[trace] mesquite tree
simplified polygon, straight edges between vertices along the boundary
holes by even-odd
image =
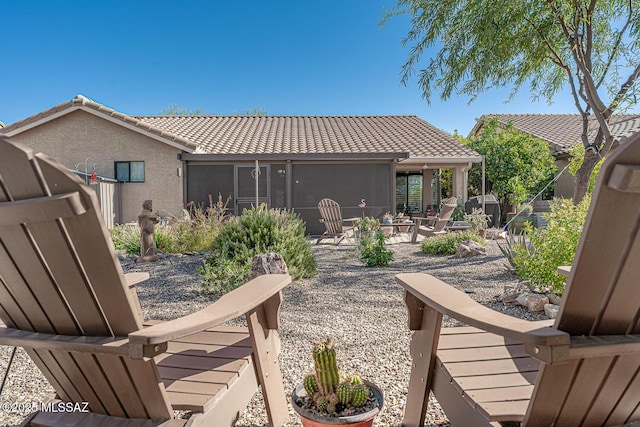
[[[481,93],[492,87],[513,86],[513,95],[524,85],[528,85],[534,98],[541,97],[550,102],[563,88],[569,86],[576,108],[582,117],[583,129],[581,141],[585,150],[583,162],[576,175],[575,204],[582,200],[587,189],[589,178],[598,160],[609,152],[614,142],[609,124],[610,117],[635,104],[640,72],[640,0],[496,0],[486,1],[464,0],[397,0],[398,7],[387,14],[385,20],[396,14],[410,14],[412,26],[403,43],[412,47],[402,70],[403,84],[416,72],[424,97],[429,101],[433,90],[438,90],[442,99],[448,99],[452,94],[469,96],[472,101]],[[429,56],[418,72],[414,71],[425,56]]]

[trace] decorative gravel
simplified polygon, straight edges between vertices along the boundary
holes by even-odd
[[[429,256],[421,253],[417,244],[402,243],[388,246],[393,250],[395,258],[390,267],[368,268],[358,261],[353,246],[322,244],[314,247],[318,263],[319,274],[313,278],[297,281],[285,288],[281,313],[282,327],[280,331],[282,350],[280,357],[285,389],[288,394],[312,367],[311,351],[312,341],[320,337],[333,336],[336,340],[339,366],[342,370],[359,374],[363,378],[376,383],[384,392],[384,406],[376,420],[375,426],[400,426],[406,398],[410,366],[409,347],[410,335],[401,287],[394,281],[394,275],[403,272],[427,272],[464,291],[481,303],[511,315],[534,320],[542,319],[544,315],[533,315],[521,307],[500,303],[497,298],[506,284],[516,284],[517,278],[503,267],[505,261],[495,242],[489,241],[486,256],[458,260],[449,256]],[[172,319],[205,307],[212,300],[200,293],[200,282],[196,270],[204,254],[165,256],[155,263],[137,265],[129,258],[122,261],[125,272],[148,271],[152,278],[136,287],[146,319]],[[1,398],[2,402],[38,402],[54,391],[21,349],[19,349]],[[236,426],[266,426],[267,419],[262,396],[258,393],[237,422]],[[427,425],[447,425],[446,418],[435,400],[428,408]],[[9,413],[0,410],[0,425],[17,425],[28,412]],[[12,348],[0,347],[0,374],[4,371]],[[300,426],[300,422],[290,405],[290,426]],[[444,325],[454,325],[452,321],[445,319]]]

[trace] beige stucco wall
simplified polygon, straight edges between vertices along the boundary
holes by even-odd
[[[115,170],[114,161],[145,161],[145,183],[122,183],[122,222],[135,222],[142,208],[142,202],[147,199],[153,199],[153,209],[173,214],[179,213],[183,203],[183,182],[176,172],[182,165],[177,156],[180,150],[100,117],[83,111],[75,111],[13,136],[13,140],[29,146],[38,152],[43,152],[73,170],[77,164],[81,163],[78,169],[84,172],[85,159],[89,158],[89,172],[93,172],[93,164],[98,175],[114,178]]]
[[[554,189],[554,197],[565,198],[572,198],[575,188],[575,177],[567,170],[565,170],[556,182]],[[568,163],[568,159],[556,159],[555,163],[557,168],[558,173],[564,169]]]

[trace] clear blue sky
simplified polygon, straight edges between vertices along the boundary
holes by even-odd
[[[392,0],[258,1],[174,1],[156,0],[66,1],[0,0],[3,28],[0,36],[3,60],[0,69],[0,121],[9,124],[82,94],[128,115],[154,115],[170,104],[215,114],[232,114],[259,106],[272,115],[372,115],[415,114],[445,131],[467,134],[481,115],[487,113],[576,113],[569,96],[558,97],[552,107],[543,102],[532,102],[526,92],[505,105],[508,89],[492,90],[469,106],[466,98],[433,99],[431,106],[424,101],[415,80],[404,86],[400,84],[400,69],[409,51],[400,44],[410,25],[408,17],[395,17],[384,27],[379,27],[384,7],[392,8]]]

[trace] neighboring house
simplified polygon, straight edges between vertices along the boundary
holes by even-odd
[[[467,173],[472,163],[482,160],[477,153],[461,144],[453,137],[415,116],[128,116],[79,95],[72,100],[0,129],[0,133],[50,155],[70,168],[84,170],[86,164],[90,165],[88,171],[123,182],[121,191],[122,207],[118,222],[135,221],[145,199],[153,199],[154,210],[177,216],[188,201],[208,206],[210,194],[215,203],[220,193],[224,200],[231,196],[229,207],[236,215],[257,201],[271,207],[294,209],[307,223],[307,232],[314,234],[322,231],[317,205],[320,199],[327,197],[339,201],[346,217],[365,215],[380,216],[399,207],[419,214],[439,201],[433,199],[432,183],[434,172],[446,168],[454,169],[454,193],[463,202],[467,197]],[[364,211],[357,206],[363,197],[368,205]],[[259,168],[257,183],[255,179],[256,161]]]
[[[567,165],[570,159],[568,151],[576,142],[581,142],[582,128],[582,117],[578,114],[488,114],[480,117],[470,132],[469,137],[479,134],[486,120],[494,118],[498,120],[499,126],[505,126],[511,122],[513,127],[523,132],[544,140],[549,143],[550,152],[555,158],[559,174]],[[640,115],[618,115],[611,118],[610,122],[612,134],[617,141],[621,142],[634,133],[640,131]],[[558,179],[555,185],[554,196],[568,198],[572,197],[575,187],[575,178],[566,170]],[[592,116],[590,127],[590,136],[598,130],[596,119]]]

